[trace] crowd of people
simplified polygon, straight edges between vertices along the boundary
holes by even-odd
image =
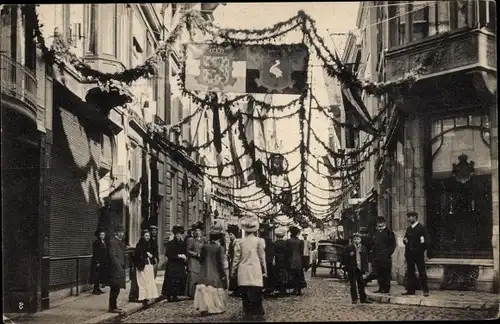
[[[144,230],[132,256],[131,287],[129,297],[130,302],[141,302],[147,305],[149,300],[155,299],[161,296],[169,302],[177,302],[180,296],[186,296],[193,300],[194,306],[204,316],[223,313],[226,309],[226,295],[241,298],[245,319],[258,320],[265,316],[262,302],[264,297],[284,297],[291,294],[301,295],[303,289],[307,286],[304,273],[310,267],[310,250],[316,247],[307,240],[307,235],[303,234],[303,240],[299,239],[300,230],[296,227],[284,228],[277,228],[275,232],[276,240],[272,239],[270,230],[267,225],[261,226],[257,217],[248,216],[240,219],[239,227],[231,227],[225,231],[221,224],[215,224],[211,227],[207,237],[204,236],[204,225],[200,222],[193,224],[188,230],[186,235],[183,226],[173,226],[173,238],[165,244],[165,274],[161,292],[158,292],[155,282],[159,260],[159,254],[156,225]],[[97,230],[93,250],[91,281],[94,285],[94,294],[102,294],[101,285],[110,285],[109,312],[121,312],[116,302],[120,289],[125,289],[125,250],[123,226],[119,225],[115,228],[113,237],[107,240],[104,230]],[[239,238],[241,230],[245,234],[243,238]],[[230,240],[226,245],[226,232]],[[291,237],[284,240],[288,231]]]
[[[165,246],[166,261],[164,282],[160,294],[170,302],[177,302],[180,296],[187,296],[193,300],[194,306],[204,316],[223,313],[226,309],[226,292],[231,291],[230,296],[242,298],[243,311],[247,320],[259,320],[264,316],[263,297],[285,297],[291,294],[300,295],[307,286],[305,275],[315,258],[316,243],[308,241],[306,232],[299,240],[300,229],[293,226],[288,229],[281,227],[275,229],[275,240],[266,224],[262,227],[257,217],[245,216],[240,219],[239,227],[245,234],[243,238],[239,238],[239,228],[228,228],[229,241],[226,245],[226,231],[220,224],[213,224],[206,238],[203,233],[204,227],[201,222],[193,224],[185,236],[183,226],[173,226],[173,237]],[[387,227],[385,217],[378,217],[376,233],[368,240],[360,233],[354,233],[342,255],[342,262],[346,269],[353,303],[368,303],[365,289],[367,282],[377,278],[379,288],[376,293],[390,293],[392,255],[396,247],[395,234]],[[93,294],[102,294],[100,288],[105,284],[110,286],[109,312],[122,312],[117,306],[117,298],[121,289],[125,288],[125,272],[126,262],[123,226],[119,225],[115,228],[113,237],[107,240],[104,230],[97,230],[97,238],[93,245],[91,281],[94,285]],[[129,300],[145,303],[160,296],[155,283],[159,259],[159,254],[156,225],[143,231],[132,258],[131,286]],[[425,265],[425,252],[429,240],[424,226],[418,222],[418,213],[408,212],[409,225],[403,240],[408,271],[407,290],[406,295],[414,295],[418,285],[415,270],[419,270],[420,284],[424,297],[429,295]],[[291,237],[284,240],[288,231]]]

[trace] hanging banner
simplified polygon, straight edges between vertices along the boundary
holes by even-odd
[[[289,94],[298,95],[304,92],[307,82],[308,54],[308,48],[304,44],[282,45],[260,45],[236,46],[216,44],[194,44],[187,44],[186,55],[186,63],[185,86],[187,90],[196,91],[207,91],[233,93],[258,93]]]

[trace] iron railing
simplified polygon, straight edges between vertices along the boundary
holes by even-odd
[[[78,296],[79,294],[79,288],[80,284],[87,283],[87,279],[81,281],[80,274],[80,261],[85,259],[86,260],[92,259],[92,255],[85,255],[81,256],[77,256],[55,257],[50,258],[51,267],[53,262],[64,261],[69,261],[76,260],[76,274],[74,280],[69,282],[71,289],[75,284],[76,288],[75,295]],[[125,259],[125,268],[129,270],[129,275],[131,279],[133,272],[133,253],[135,252],[135,248],[127,248],[125,251],[126,256]]]
[[[15,61],[4,53],[0,53],[0,66],[1,92],[9,96],[11,96],[25,103],[32,113],[36,116],[37,110],[36,106],[37,100],[37,81],[34,73],[20,63]]]
[[[76,273],[75,280],[74,282],[70,282],[70,284],[75,284],[76,286],[76,296],[80,295],[79,294],[80,276],[80,260],[87,259],[91,259],[93,255],[85,255],[81,256],[76,256],[56,257],[51,257],[50,260],[51,266],[53,262],[62,261],[70,261],[75,260],[76,262]],[[70,288],[72,287],[71,285]]]

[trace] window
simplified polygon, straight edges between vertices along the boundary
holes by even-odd
[[[101,20],[100,20],[102,24],[101,28],[102,32],[100,32],[101,36],[101,43],[102,53],[111,55],[116,57],[116,43],[117,37],[116,28],[117,6],[116,4],[101,4]]]
[[[429,6],[429,36],[446,32],[450,30],[450,6],[448,1],[438,1]]]
[[[34,73],[36,73],[36,46],[34,38],[34,28],[33,23],[29,20],[24,19],[25,26],[24,30],[25,48],[25,65],[28,69]]]
[[[90,4],[89,7],[88,15],[87,20],[87,45],[86,49],[88,53],[92,54],[96,54],[96,30],[97,8],[97,4]]]
[[[417,41],[422,39],[428,36],[428,30],[429,26],[428,21],[428,2],[424,1],[415,1],[414,4],[410,5],[411,17],[411,41]]]

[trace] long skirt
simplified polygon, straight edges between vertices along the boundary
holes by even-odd
[[[136,276],[138,287],[138,300],[154,299],[159,297],[158,291],[156,285],[154,275],[154,265],[146,265],[143,271],[136,270]]]
[[[240,291],[242,295],[242,302],[244,314],[247,316],[263,316],[265,313],[262,305],[263,301],[262,287],[256,286],[240,286]]]
[[[195,295],[196,283],[198,281],[200,273],[198,272],[189,271],[187,275],[187,295],[192,298],[194,298]]]
[[[307,287],[307,284],[305,279],[305,275],[303,269],[290,269],[290,282],[289,287],[292,288],[296,289],[297,288],[302,289]]]
[[[196,286],[194,300],[194,306],[196,310],[200,310],[202,312],[206,312],[209,314],[219,314],[225,312],[226,308],[226,291],[222,288],[216,288],[210,285],[198,284]]]

